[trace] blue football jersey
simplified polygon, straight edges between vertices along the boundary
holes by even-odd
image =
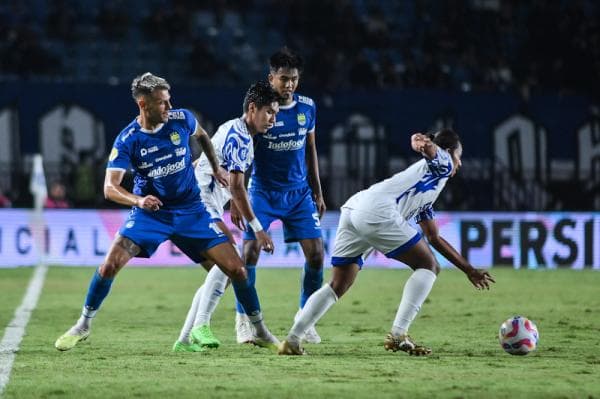
[[[117,136],[110,154],[107,169],[134,170],[134,184],[133,193],[140,196],[153,195],[159,198],[163,203],[163,209],[182,209],[197,205],[200,201],[200,192],[194,174],[189,143],[189,138],[195,131],[197,122],[193,114],[188,109],[176,109],[169,112],[169,121],[151,132],[143,129],[135,119]]]
[[[283,191],[300,189],[308,185],[305,151],[307,134],[315,134],[316,108],[313,100],[304,96],[294,94],[292,104],[285,106],[280,106],[276,119],[275,126],[263,134],[258,134],[254,137],[255,145],[255,159],[250,183],[253,188],[268,190]]]

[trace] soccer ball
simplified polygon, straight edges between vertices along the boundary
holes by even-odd
[[[500,344],[505,351],[512,355],[526,355],[536,349],[539,336],[537,328],[533,322],[527,318],[522,316],[515,316],[505,321],[500,327],[499,332],[499,340]]]

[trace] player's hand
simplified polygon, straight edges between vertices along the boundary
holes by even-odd
[[[495,283],[495,281],[491,275],[487,271],[474,268],[466,274],[468,278],[474,286],[478,289],[490,289],[490,283]]]
[[[411,136],[411,145],[413,150],[422,154],[425,155],[427,148],[431,146],[433,144],[430,138],[424,134],[420,133],[416,133]]]
[[[220,167],[219,167],[217,171],[213,173],[213,175],[219,184],[223,187],[229,187],[229,174],[224,168]]]
[[[235,206],[233,200],[229,203],[231,204],[230,209],[230,217],[231,221],[238,229],[242,231],[246,231],[246,226],[243,218],[241,213],[237,207],[238,206]]]
[[[317,194],[314,198],[314,201],[319,214],[319,218],[322,218],[326,210],[326,206],[323,197],[319,195],[318,197]]]
[[[274,250],[274,245],[272,240],[268,234],[263,230],[260,231],[255,233],[257,239],[260,247],[261,247],[263,251],[267,252],[272,254]]]
[[[163,204],[158,198],[152,195],[148,195],[146,196],[138,199],[136,203],[136,206],[145,210],[150,211],[158,211]]]

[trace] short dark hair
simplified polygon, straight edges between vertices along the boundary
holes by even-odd
[[[258,81],[250,86],[245,96],[243,104],[243,111],[246,112],[248,111],[250,103],[254,103],[258,109],[264,106],[270,106],[273,102],[277,102],[279,98],[278,94],[273,89],[269,83],[265,81]]]
[[[280,68],[287,69],[297,69],[299,73],[302,72],[304,64],[303,59],[297,54],[285,46],[277,51],[270,57],[269,61],[270,69],[271,73],[277,72]]]
[[[132,97],[136,100],[143,95],[148,95],[152,93],[155,89],[161,89],[170,90],[170,86],[168,82],[163,78],[156,76],[149,72],[143,74],[136,77],[132,82],[131,87]]]
[[[441,148],[452,152],[458,148],[461,143],[459,135],[455,131],[451,129],[446,128],[434,133],[428,135],[434,143]]]

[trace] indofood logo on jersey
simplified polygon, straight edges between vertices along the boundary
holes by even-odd
[[[153,169],[148,173],[148,177],[157,178],[165,177],[166,176],[177,173],[185,168],[185,158],[182,158],[180,161],[162,166]]]
[[[297,115],[297,119],[298,123],[300,126],[304,126],[306,123],[306,117],[304,113],[300,113],[298,114]]]
[[[268,147],[266,148],[276,151],[284,151],[297,150],[302,148],[304,143],[304,138],[297,140],[292,140],[275,143],[271,141],[269,142],[268,143]]]
[[[175,145],[179,145],[181,142],[181,138],[178,132],[175,131],[170,133],[170,138],[171,142]]]

